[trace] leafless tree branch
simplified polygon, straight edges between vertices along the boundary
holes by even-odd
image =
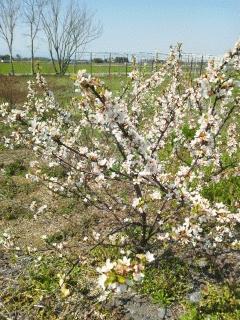
[[[34,42],[37,35],[40,29],[41,19],[43,9],[47,2],[46,0],[23,0],[23,11],[24,21],[28,26],[29,30],[27,35],[30,39],[31,47],[31,66],[32,74],[35,74],[34,59]]]
[[[55,72],[61,74],[65,74],[72,58],[79,48],[83,48],[87,44],[100,36],[102,31],[102,27],[99,23],[95,24],[95,17],[94,13],[90,12],[85,6],[81,6],[77,0],[71,0],[65,8],[61,0],[50,0],[46,9],[43,11],[42,16],[43,28],[48,42],[49,50]]]
[[[9,52],[10,56],[10,60],[12,72],[13,76],[14,74],[13,55],[13,50],[14,34],[18,17],[19,17],[20,1],[18,0],[0,0],[0,37],[6,42]]]

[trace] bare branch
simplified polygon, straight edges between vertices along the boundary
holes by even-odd
[[[47,2],[46,0],[23,0],[23,14],[25,22],[28,26],[29,30],[27,35],[30,39],[31,47],[31,64],[32,74],[35,74],[34,61],[34,42],[37,35],[40,29],[42,11]]]
[[[18,17],[19,17],[20,1],[18,0],[0,0],[0,36],[6,43],[9,51],[10,57],[10,61],[12,70],[12,74],[14,75],[13,54],[13,50],[14,34]]]
[[[61,0],[50,0],[46,9],[43,11],[42,16],[43,28],[48,42],[49,50],[53,65],[56,73],[65,74],[72,58],[79,48],[83,48],[90,42],[99,37],[102,31],[102,28],[100,24],[95,24],[94,18],[95,20],[94,14],[89,11],[86,7],[80,5],[77,0],[71,0],[65,9],[63,6]]]

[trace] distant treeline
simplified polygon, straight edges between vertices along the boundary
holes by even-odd
[[[128,57],[119,56],[111,59],[111,62],[118,63],[129,63],[129,61]],[[100,64],[105,63],[109,63],[109,59],[108,58],[104,58],[96,57],[92,59],[93,64],[94,63]],[[16,57],[13,57],[13,61],[26,61],[31,62],[31,58],[26,57],[22,57],[18,54],[17,53]],[[0,55],[0,60],[4,62],[10,62],[10,55],[8,54],[3,54],[5,55]],[[50,58],[42,57],[35,57],[35,61],[46,61],[50,62],[51,60]],[[73,62],[80,63],[87,63],[91,61],[89,60],[76,60]]]
[[[30,63],[31,59],[32,58],[26,57],[21,57],[18,53],[14,58],[13,56],[13,61],[29,61]],[[3,54],[5,55],[0,55],[0,60],[4,62],[10,62],[10,55],[8,54]],[[50,63],[51,59],[50,58],[42,57],[35,57],[35,60],[44,61],[49,61]]]

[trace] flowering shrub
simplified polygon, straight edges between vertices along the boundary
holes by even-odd
[[[33,150],[37,159],[31,162],[31,169],[27,177],[35,181],[43,181],[48,188],[67,197],[77,197],[87,205],[97,208],[105,224],[104,230],[96,232],[94,238],[100,243],[129,247],[138,255],[157,248],[194,248],[195,252],[220,252],[239,247],[239,236],[235,228],[240,222],[240,211],[237,204],[229,206],[225,203],[210,201],[204,192],[211,183],[239,175],[239,120],[239,91],[234,77],[240,68],[240,42],[224,57],[221,62],[210,61],[204,74],[190,86],[185,80],[177,50],[171,50],[168,60],[160,69],[148,78],[136,70],[130,73],[129,81],[120,96],[114,96],[105,86],[103,82],[81,71],[77,75],[75,83],[76,95],[67,107],[60,107],[42,76],[38,75],[36,81],[28,81],[28,99],[21,109],[11,109],[7,103],[0,106],[1,120],[13,127],[12,136],[4,138],[5,145],[11,148],[15,145],[23,144]],[[124,285],[141,278],[143,266],[140,258],[139,264],[127,258],[117,262],[107,261],[105,266],[99,270],[101,286],[105,289],[116,289],[121,281],[115,281],[124,270],[126,274]],[[108,274],[114,274],[114,281],[109,281]]]

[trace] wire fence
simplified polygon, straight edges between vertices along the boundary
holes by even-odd
[[[127,76],[132,70],[134,65],[141,70],[144,68],[145,72],[151,74],[155,69],[157,70],[166,60],[169,55],[165,53],[151,52],[126,53],[120,52],[79,52],[75,54],[75,58],[71,60],[67,70],[67,74],[76,73],[79,69],[84,69],[92,75],[105,76]],[[220,58],[210,55],[206,55],[187,53],[181,53],[180,59],[183,69],[188,73],[191,78],[201,75],[206,67],[208,61],[213,59],[215,60]],[[35,58],[35,68],[43,74],[55,75],[55,72],[51,61],[47,59]],[[31,61],[26,59],[27,60],[15,60],[14,63],[15,75],[31,75]],[[11,74],[11,64],[7,61],[0,61],[0,74]]]
[[[132,70],[134,65],[141,70],[143,67],[146,73],[152,73],[154,70],[159,68],[161,64],[165,63],[165,62],[169,54],[163,53],[144,52],[132,53],[106,52],[79,52],[76,56],[72,62],[74,66],[75,72],[81,64],[91,75],[99,74],[111,76],[116,75],[127,76]],[[192,77],[196,76],[201,75],[206,67],[209,60],[218,60],[221,58],[210,55],[207,55],[187,53],[181,53],[180,58],[179,56],[183,69]]]

